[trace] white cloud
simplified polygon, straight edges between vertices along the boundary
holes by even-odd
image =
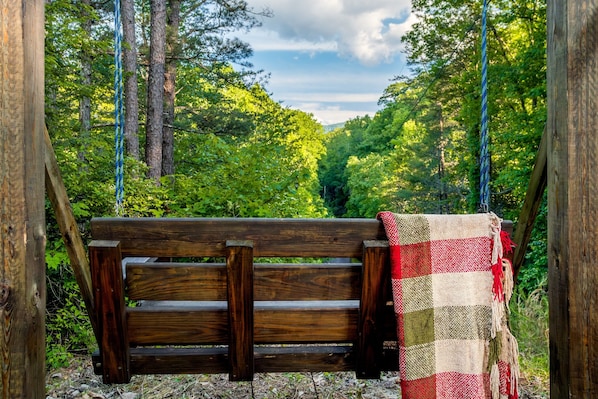
[[[261,29],[253,29],[250,33],[246,34],[242,39],[252,44],[250,45],[254,51],[297,51],[308,52],[331,51],[335,52],[338,50],[337,43],[333,41],[312,42],[304,39],[290,40],[281,39],[278,33],[271,30]]]
[[[383,62],[390,62],[396,54],[402,50],[401,36],[410,28],[415,18],[411,13],[411,0],[405,0],[270,0],[248,0],[249,5],[257,9],[270,8],[275,16],[263,19],[263,28],[252,32],[250,42],[256,51],[289,49],[290,50],[318,51],[333,50],[345,56],[356,58],[365,65],[373,65]]]
[[[333,103],[377,103],[382,94],[378,93],[348,93],[344,92],[324,93],[311,92],[307,93],[296,93],[290,92],[285,94],[285,101],[294,102],[303,102],[307,101]]]
[[[294,108],[299,109],[307,113],[311,113],[317,121],[324,125],[329,125],[349,121],[347,120],[353,119],[359,116],[362,117],[369,114],[371,117],[376,113],[369,110],[348,110],[337,107],[331,107],[316,103],[304,103],[291,107]]]

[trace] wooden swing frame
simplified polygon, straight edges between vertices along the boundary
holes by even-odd
[[[598,186],[598,176],[594,172],[598,163],[598,153],[595,133],[598,129],[595,94],[598,83],[596,72],[598,9],[594,1],[549,0],[548,5],[548,68],[547,91],[548,101],[547,144],[549,297],[550,303],[550,365],[552,398],[595,398],[598,394],[598,271],[596,267],[598,226],[596,222],[597,208],[594,192]],[[2,31],[9,62],[1,65],[9,83],[2,92],[6,112],[2,114],[2,140],[5,145],[2,172],[10,172],[11,183],[2,186],[3,204],[9,212],[2,214],[3,246],[12,250],[3,254],[2,309],[4,313],[2,388],[5,397],[44,397],[44,315],[43,182],[43,95],[43,3],[39,0],[2,0],[2,8],[6,20]],[[92,287],[82,285],[82,291]]]

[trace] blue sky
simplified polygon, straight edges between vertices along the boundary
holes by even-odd
[[[373,115],[378,108],[377,101],[394,76],[409,74],[402,51],[401,37],[414,21],[410,11],[410,0],[248,0],[249,5],[257,9],[269,8],[274,17],[262,19],[263,26],[241,36],[243,40],[249,42],[254,50],[254,55],[251,60],[255,67],[271,74],[266,88],[276,100],[287,106],[311,113],[323,124],[333,124],[367,114]]]

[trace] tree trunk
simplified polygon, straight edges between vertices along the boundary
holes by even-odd
[[[439,189],[438,196],[440,205],[439,210],[439,214],[448,214],[450,211],[447,201],[448,197],[445,178],[446,167],[445,156],[446,140],[444,132],[444,121],[442,104],[438,104],[439,110],[439,130],[438,149],[439,153],[438,174],[438,184],[439,182],[438,191]]]
[[[148,166],[148,177],[155,180],[158,185],[161,176],[163,124],[164,96],[165,49],[166,33],[166,0],[151,0],[151,9],[150,60],[148,79],[147,114],[146,123],[146,142],[145,151],[146,162]]]
[[[180,20],[180,0],[170,0],[170,11],[168,15],[167,32],[167,40],[166,44],[169,56],[167,62],[166,67],[164,91],[165,100],[164,105],[164,122],[162,148],[162,176],[173,175],[175,171],[174,166],[174,127],[175,113],[176,79],[177,57],[179,52],[178,35]]]
[[[2,357],[0,371],[0,398],[45,398],[45,311],[46,299],[45,250],[44,137],[44,0],[0,0],[0,36],[2,40],[0,56],[0,161],[0,352]]]
[[[124,86],[125,123],[124,127],[126,153],[137,160],[140,158],[139,149],[138,124],[139,114],[139,108],[137,78],[137,49],[135,35],[135,19],[134,0],[121,0],[121,12],[123,32],[123,50]]]
[[[79,151],[78,157],[84,166],[85,156],[85,150],[90,136],[91,124],[91,101],[88,95],[82,95],[79,101],[79,130],[82,146]],[[80,73],[81,85],[84,87],[91,87],[92,83],[92,63],[90,54],[83,48],[80,53],[80,58],[81,68]],[[92,37],[92,20],[90,17],[89,12],[91,5],[90,0],[82,0],[81,27],[86,33],[88,37]]]

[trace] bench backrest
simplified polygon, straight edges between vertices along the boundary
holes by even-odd
[[[384,348],[384,342],[396,340],[396,326],[390,300],[388,246],[382,224],[374,219],[157,219],[101,218],[92,220],[92,242],[89,247],[94,291],[94,313],[98,318],[100,352],[93,363],[108,383],[127,382],[132,374],[186,373],[229,373],[231,380],[251,380],[255,372],[315,371],[356,371],[359,378],[379,378],[381,369],[396,370],[396,348]],[[131,260],[123,268],[123,258],[149,257],[151,261]],[[204,262],[203,257],[222,258],[221,262]],[[300,263],[287,263],[289,258],[302,258]],[[337,258],[344,258],[344,263],[329,263]]]
[[[128,382],[133,374],[228,373],[231,380],[251,380],[255,372],[329,371],[355,371],[358,378],[380,378],[380,370],[397,370],[396,324],[390,285],[389,250],[382,223],[374,219],[210,219],[100,218],[91,220],[92,240],[89,247],[96,320],[100,350],[94,357],[95,370],[102,375],[106,383]],[[220,262],[205,262],[205,257],[222,258]],[[503,230],[512,231],[511,222],[503,222]],[[302,258],[300,263],[286,263],[289,258]],[[142,261],[122,259],[140,257],[151,259]],[[346,262],[329,263],[336,258],[344,258]]]

